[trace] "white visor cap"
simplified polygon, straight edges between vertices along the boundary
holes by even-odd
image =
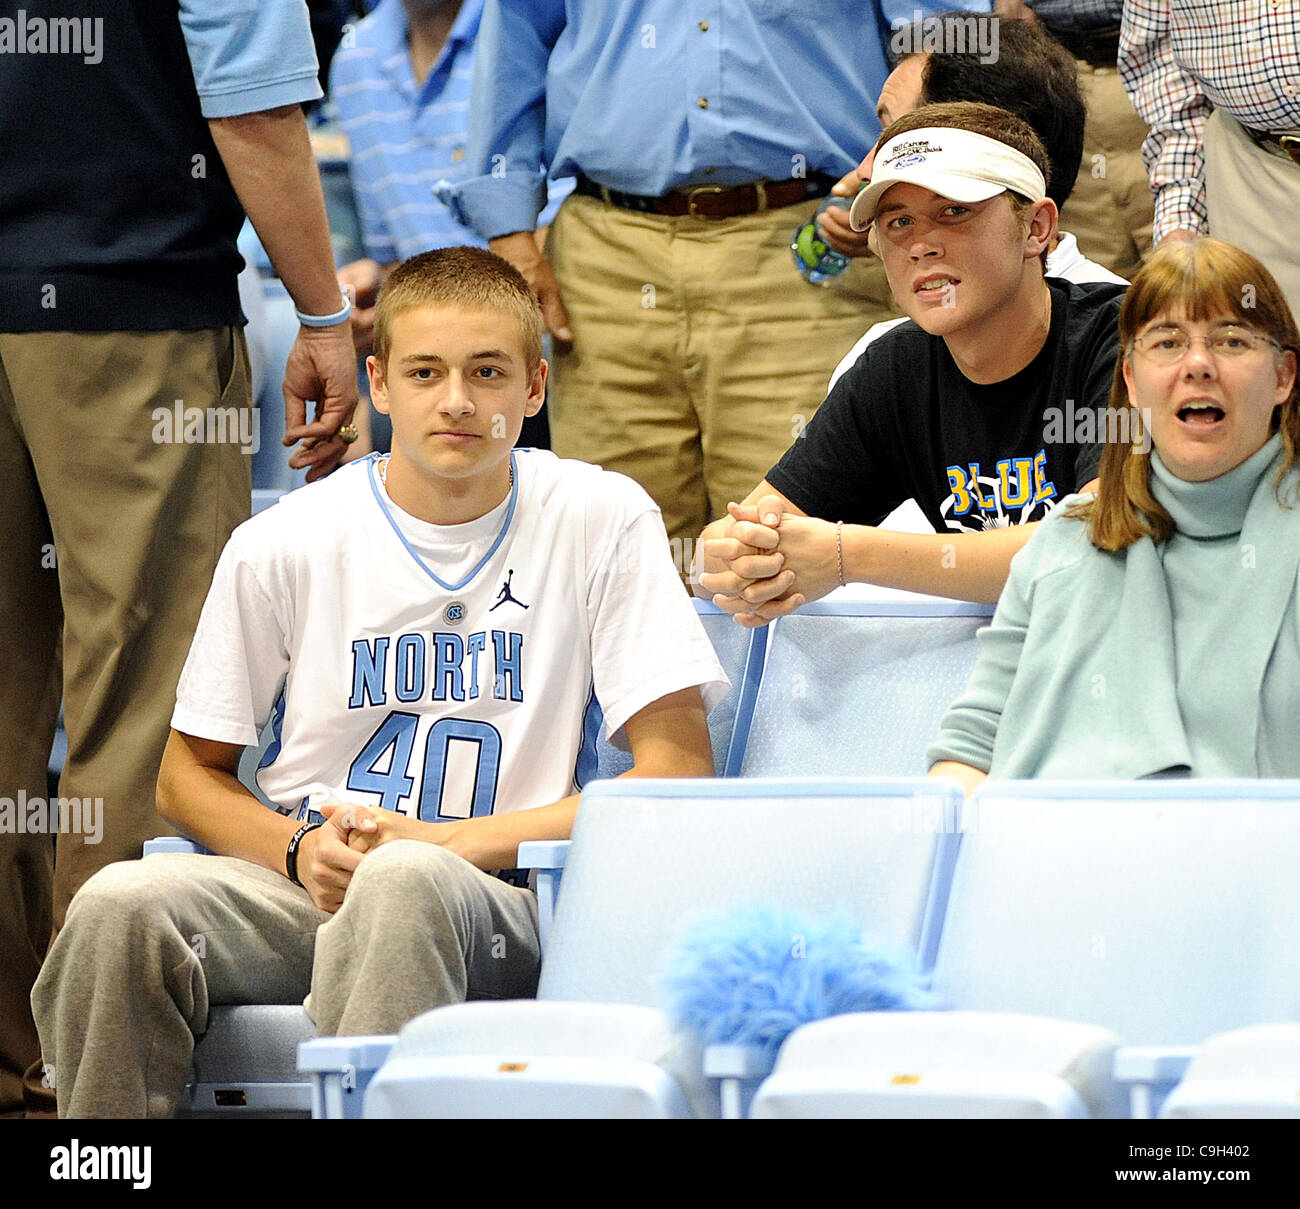
[[[855,231],[865,231],[873,220],[878,201],[887,190],[897,183],[912,183],[957,202],[972,203],[987,200],[1006,190],[1014,191],[1036,202],[1046,198],[1045,177],[1031,159],[1007,144],[981,134],[952,128],[930,127],[908,131],[894,137],[876,153],[871,182],[856,195],[850,210],[850,224]]]

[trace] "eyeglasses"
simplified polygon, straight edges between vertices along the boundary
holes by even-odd
[[[1219,359],[1233,359],[1247,356],[1266,344],[1281,347],[1272,337],[1238,325],[1224,325],[1216,328],[1207,336],[1193,336],[1182,328],[1174,325],[1154,327],[1135,339],[1131,346],[1146,359],[1159,364],[1175,364],[1185,357],[1194,342],[1203,342],[1209,352]]]

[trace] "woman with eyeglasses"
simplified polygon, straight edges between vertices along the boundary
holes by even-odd
[[[1297,603],[1300,556],[1300,399],[1296,387],[1300,333],[1274,278],[1256,258],[1220,240],[1162,244],[1135,277],[1120,311],[1120,352],[1109,404],[1097,494],[1064,500],[1017,557],[965,693],[951,707],[928,754],[932,774],[958,779],[970,790],[986,777],[1300,776],[1300,614]]]

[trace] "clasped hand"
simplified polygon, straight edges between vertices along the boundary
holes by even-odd
[[[699,581],[720,608],[734,615],[739,623],[750,628],[761,626],[829,593],[838,584],[839,572],[835,524],[783,511],[784,503],[779,496],[768,496],[751,505],[728,504],[730,521],[721,535],[704,540],[701,551],[712,566],[722,562],[724,569],[700,573]]]
[[[342,904],[350,880],[365,854],[377,847],[397,839],[417,839],[437,843],[428,826],[397,811],[380,809],[357,804],[325,804],[319,808],[325,823],[304,838],[298,861],[299,878],[317,906],[329,912],[337,911]],[[439,840],[450,841],[456,824],[437,824]]]

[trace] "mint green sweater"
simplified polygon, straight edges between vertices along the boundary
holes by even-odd
[[[1237,468],[1204,484],[1176,479],[1152,453],[1152,492],[1173,518],[1177,532],[1163,544],[1144,537],[1119,553],[1101,552],[1088,541],[1085,522],[1065,515],[1082,496],[1064,500],[1016,557],[991,625],[980,634],[980,654],[966,690],[950,709],[927,761],[955,760],[1007,778],[1135,778],[1167,772],[1206,776],[1300,777],[1300,615],[1296,609],[1300,566],[1300,507],[1279,505],[1274,484],[1283,451],[1277,435]],[[1283,498],[1294,505],[1299,477],[1293,468],[1284,485]]]

